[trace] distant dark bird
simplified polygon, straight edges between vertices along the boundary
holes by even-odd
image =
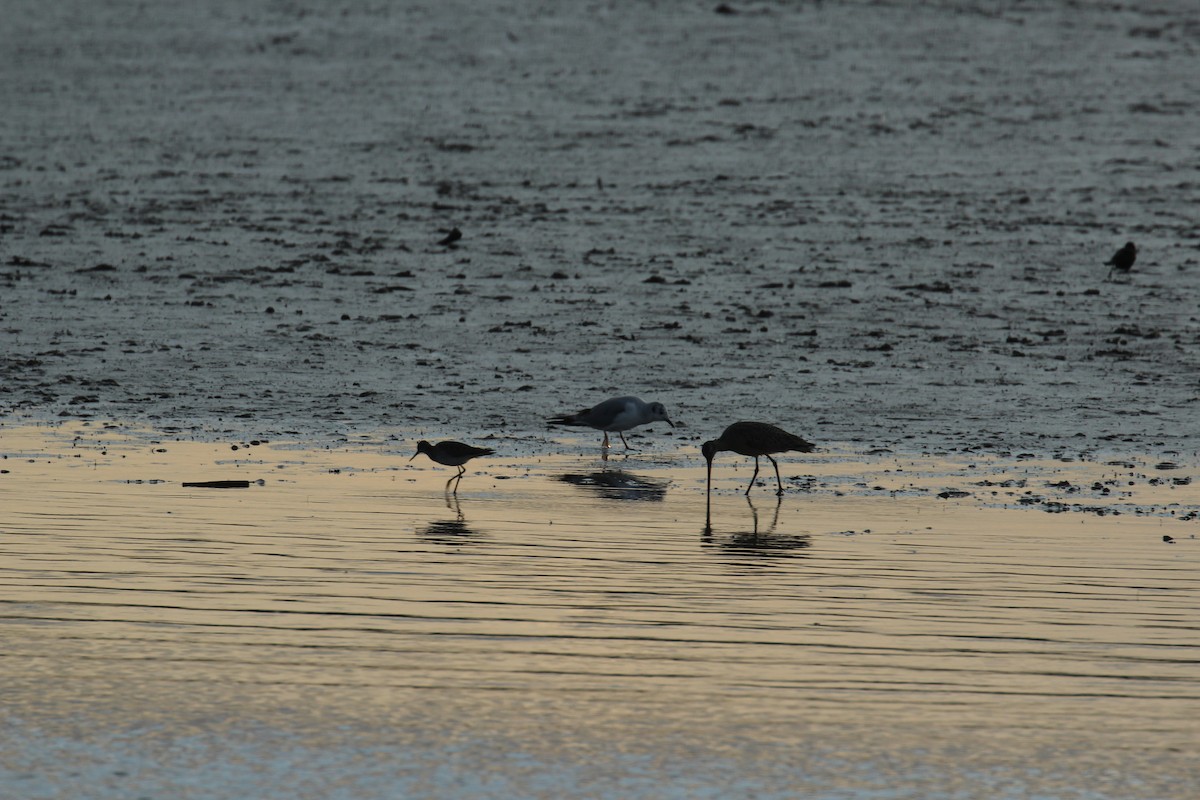
[[[438,241],[438,245],[449,247],[454,247],[458,241],[462,239],[463,234],[456,226],[449,231],[445,237]]]
[[[604,432],[603,448],[609,448],[608,432],[618,432],[626,449],[631,449],[623,435],[624,431],[657,421],[664,421],[674,427],[663,405],[656,402],[646,403],[633,395],[609,399],[589,409],[585,409],[573,414],[560,415],[547,420],[547,424],[586,427],[590,427]]]
[[[784,494],[778,466],[772,454],[790,451],[812,452],[815,446],[802,438],[767,423],[742,421],[733,424],[726,428],[719,438],[706,442],[702,446],[702,452],[708,464],[708,491],[711,492],[711,475],[713,458],[720,451],[730,451],[755,458],[755,470],[746,492],[748,496],[759,472],[759,456],[766,456],[775,468],[779,495]]]
[[[455,441],[444,441],[431,445],[428,441],[422,440],[418,444],[416,453],[411,457],[410,461],[422,453],[426,454],[430,459],[439,464],[458,467],[458,473],[446,482],[447,490],[451,482],[455,482],[454,491],[456,493],[458,484],[465,472],[464,464],[476,457],[491,455],[496,451],[489,448],[479,448]]]
[[[1106,264],[1111,268],[1105,280],[1110,280],[1114,271],[1124,274],[1128,274],[1132,268],[1136,260],[1137,254],[1137,250],[1133,242],[1127,242],[1124,246],[1117,251],[1115,253]]]
[[[1166,543],[1174,543],[1174,538],[1169,535],[1163,535],[1162,541]]]

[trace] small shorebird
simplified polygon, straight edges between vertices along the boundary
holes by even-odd
[[[708,490],[711,494],[711,475],[713,459],[718,452],[729,451],[755,458],[755,470],[746,492],[747,497],[759,473],[759,456],[766,456],[775,468],[779,495],[784,494],[778,466],[772,454],[790,451],[812,452],[815,445],[799,437],[767,423],[741,421],[728,426],[717,439],[706,442],[702,445],[702,452],[707,461],[708,469]]]
[[[465,472],[465,464],[472,459],[481,456],[492,455],[495,451],[489,448],[481,448],[454,441],[444,441],[431,445],[428,441],[422,440],[418,444],[416,453],[411,457],[410,461],[422,453],[426,454],[430,459],[439,464],[458,467],[458,474],[447,480],[446,487],[448,491],[451,482],[455,482],[454,493],[456,493],[458,484]]]
[[[1130,272],[1135,262],[1137,255],[1137,250],[1133,242],[1128,242],[1114,254],[1106,264],[1111,268],[1105,280],[1110,280],[1114,271],[1126,274]]]
[[[665,421],[673,428],[674,424],[668,417],[665,407],[660,402],[646,403],[636,397],[624,396],[607,400],[591,408],[572,414],[561,415],[547,420],[548,424],[586,427],[590,427],[604,432],[603,448],[610,448],[608,433],[616,431],[627,449],[631,449],[623,436],[623,432],[639,426],[658,421]]]

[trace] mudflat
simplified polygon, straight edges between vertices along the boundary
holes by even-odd
[[[1196,11],[1189,2],[1112,6],[1035,2],[1002,11],[987,3],[730,4],[662,3],[647,7],[597,3],[407,4],[200,3],[185,7],[72,2],[21,6],[8,12],[1,40],[4,153],[0,154],[0,404],[11,412],[131,421],[190,431],[333,433],[387,427],[453,435],[504,432],[544,447],[541,419],[623,393],[663,402],[682,425],[676,436],[697,443],[738,418],[774,422],[814,441],[906,448],[976,448],[1047,453],[1113,450],[1195,452],[1198,336]],[[1140,251],[1132,273],[1106,281],[1106,260],[1129,239]]]

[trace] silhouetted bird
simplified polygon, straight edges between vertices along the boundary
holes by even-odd
[[[463,234],[456,226],[449,231],[445,237],[438,242],[439,245],[449,247],[454,247],[458,241],[462,238]]]
[[[665,421],[674,428],[674,423],[669,419],[664,406],[660,402],[646,403],[636,397],[626,396],[606,400],[591,408],[572,414],[561,415],[547,420],[547,424],[586,427],[590,427],[604,432],[603,448],[609,448],[608,432],[618,432],[626,449],[630,449],[623,435],[624,431],[657,421]]]
[[[708,463],[708,490],[711,491],[711,475],[713,459],[718,452],[730,451],[755,458],[755,470],[746,492],[747,496],[759,472],[759,456],[766,456],[775,467],[779,496],[784,493],[777,463],[771,454],[791,451],[812,452],[815,446],[802,438],[767,423],[742,421],[728,426],[718,439],[705,442],[702,446],[702,452]]]
[[[1125,274],[1129,273],[1136,260],[1137,254],[1137,250],[1133,242],[1128,242],[1114,254],[1106,264],[1111,268],[1105,280],[1111,279],[1113,272],[1116,271]]]
[[[455,441],[444,441],[431,445],[428,441],[422,440],[418,444],[416,453],[409,460],[424,452],[431,460],[442,465],[458,467],[458,473],[447,481],[446,486],[448,490],[450,482],[455,482],[454,490],[456,494],[458,483],[465,472],[464,464],[476,457],[491,455],[496,451],[489,448],[479,448]]]

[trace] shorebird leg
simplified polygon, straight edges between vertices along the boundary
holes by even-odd
[[[454,488],[451,493],[456,494],[458,486],[458,482],[460,482],[462,477],[465,473],[465,466],[459,464],[458,469],[458,473],[447,481],[445,490],[450,491],[450,483],[454,482]]]
[[[712,459],[707,456],[709,455],[706,451],[707,469],[706,500],[706,518],[705,527],[703,532],[705,536],[711,536],[712,531],[711,522],[711,483]]]
[[[755,469],[748,487],[745,493],[747,497],[753,487],[758,474],[759,474],[759,457],[755,455]]]
[[[780,476],[778,465],[774,458],[770,455],[766,453],[766,457],[771,461],[774,466],[777,477],[777,482],[778,488],[777,495],[781,497],[784,493]]]
[[[631,449],[624,437],[622,432],[618,432],[624,445],[626,450],[627,450]]]
[[[605,431],[603,440],[602,447],[607,450],[610,446],[609,439],[607,430]]]

